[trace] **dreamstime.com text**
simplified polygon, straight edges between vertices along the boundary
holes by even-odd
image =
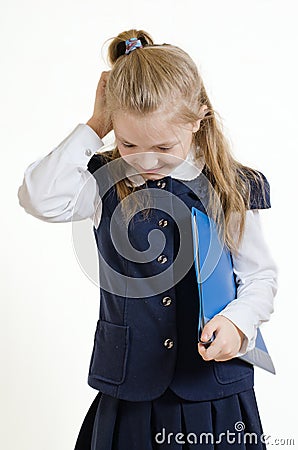
[[[246,432],[244,423],[240,421],[235,423],[233,432],[230,429],[216,435],[210,432],[203,432],[199,434],[192,432],[186,434],[181,432],[175,433],[169,432],[164,428],[159,432],[155,434],[155,440],[157,444],[169,444],[173,443],[182,444],[195,444],[193,445],[202,444],[217,444],[226,443],[227,445],[240,444],[256,444],[261,443],[270,446],[294,446],[296,441],[292,438],[278,438],[265,433],[259,434],[252,432]]]

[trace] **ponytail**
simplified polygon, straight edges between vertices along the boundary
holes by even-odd
[[[112,41],[109,46],[108,51],[108,58],[109,64],[113,67],[117,59],[125,54],[126,46],[125,41],[132,38],[136,38],[140,40],[143,46],[144,47],[149,45],[153,45],[153,40],[151,36],[143,30],[139,30],[131,29],[132,30],[125,31],[119,34]]]

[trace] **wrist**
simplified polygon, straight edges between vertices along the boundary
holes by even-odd
[[[102,139],[105,135],[106,134],[102,125],[102,121],[100,119],[93,116],[86,122],[87,125],[91,127],[96,134]]]

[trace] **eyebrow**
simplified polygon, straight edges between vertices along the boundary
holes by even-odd
[[[178,143],[178,141],[170,142],[168,140],[168,142],[156,145],[154,146],[161,147],[172,146]],[[132,143],[122,137],[118,135],[117,137],[116,135],[117,139],[118,139],[130,145],[136,145]]]

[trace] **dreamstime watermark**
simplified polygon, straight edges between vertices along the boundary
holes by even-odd
[[[276,446],[294,446],[295,442],[294,438],[278,438],[264,433],[262,434],[258,434],[254,432],[246,432],[244,422],[238,420],[234,425],[234,430],[227,430],[216,435],[210,432],[203,432],[199,433],[191,432],[187,433],[177,432],[179,433],[167,432],[165,428],[164,428],[159,432],[155,434],[155,442],[158,444],[170,444],[174,443],[181,444],[198,445],[196,444],[205,445],[215,445],[222,444],[231,445],[238,444],[251,445],[262,444]]]
[[[81,220],[79,211],[82,205],[89,201],[91,193],[94,193],[94,177],[97,181],[98,199],[94,209],[100,221],[102,212],[102,200],[105,196],[116,184],[127,176],[127,163],[130,159],[127,155],[124,164],[122,158],[118,158],[103,165],[88,177],[77,198],[73,212],[72,225],[72,243],[78,263],[85,274],[93,283],[114,294],[136,298],[141,294],[143,298],[152,296],[153,291],[155,295],[170,289],[187,274],[193,264],[194,259],[191,233],[185,233],[186,218],[190,220],[190,209],[182,200],[180,196],[165,189],[148,188],[137,190],[129,195],[121,202],[117,202],[114,211],[109,211],[109,245],[113,246],[119,256],[130,262],[145,263],[154,261],[162,254],[167,243],[164,230],[157,225],[148,234],[140,237],[143,243],[149,243],[145,251],[140,251],[132,245],[128,231],[129,225],[124,218],[121,209],[123,201],[131,201],[136,204],[137,196],[141,199],[144,192],[148,196],[150,208],[157,210],[160,217],[163,213],[177,225],[180,239],[178,254],[173,262],[160,273],[145,277],[136,277],[115,270],[104,255],[100,246],[96,247],[90,221]],[[206,211],[208,210],[208,191],[212,190],[217,203],[218,216],[223,224],[224,215],[219,198],[208,179],[192,162],[172,156],[191,169],[198,183],[178,180],[197,196]],[[201,277],[202,281],[208,278],[214,270],[223,252],[223,245],[218,236],[213,220],[208,217],[210,226],[210,240],[207,255],[201,269]],[[130,176],[140,177],[139,172],[130,165]],[[136,208],[135,215],[142,209]]]

